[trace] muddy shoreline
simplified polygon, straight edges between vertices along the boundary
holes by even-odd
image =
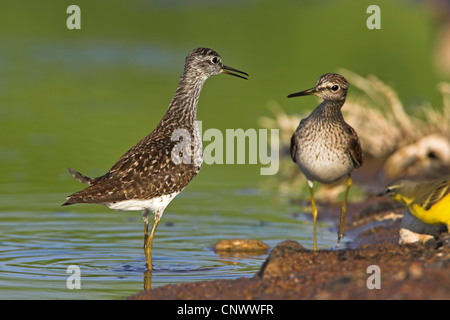
[[[405,209],[391,201],[370,196],[366,201],[349,205],[346,226],[346,234],[353,240],[343,244],[345,248],[338,250],[320,250],[316,252],[303,248],[300,243],[290,240],[283,241],[273,248],[258,272],[251,278],[240,278],[233,280],[206,281],[162,286],[152,290],[142,291],[128,298],[140,300],[145,299],[156,300],[165,299],[202,300],[208,299],[249,300],[268,299],[423,299],[450,299],[450,278],[447,271],[450,266],[450,238],[448,233],[443,233],[438,237],[423,243],[399,244],[399,233],[401,222]],[[320,218],[334,222],[337,230],[340,209],[329,207],[320,211]],[[358,177],[360,182],[375,181],[367,171]],[[377,181],[374,189],[380,188],[386,181]]]
[[[425,243],[398,245],[398,236],[402,209],[390,209],[377,212],[366,211],[366,215],[357,214],[350,218],[348,232],[353,234],[354,240],[341,250],[320,250],[316,252],[303,248],[297,241],[285,240],[272,249],[268,258],[253,278],[241,278],[233,280],[221,280],[179,284],[162,286],[148,291],[141,291],[128,299],[181,299],[185,300],[224,299],[356,299],[450,299],[450,278],[447,271],[450,266],[450,248],[448,235],[442,234],[440,238]],[[368,268],[373,265],[379,267],[380,289],[368,289],[367,284],[374,271]],[[377,283],[374,278],[370,283]]]

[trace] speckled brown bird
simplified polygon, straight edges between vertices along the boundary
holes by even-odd
[[[165,115],[153,131],[124,154],[105,175],[95,178],[89,178],[72,169],[68,171],[77,180],[90,186],[69,196],[63,206],[79,203],[92,203],[105,205],[112,209],[132,211],[137,210],[142,211],[145,227],[145,234],[144,247],[148,270],[152,269],[151,249],[156,228],[166,207],[176,195],[180,193],[197,174],[203,164],[202,147],[202,142],[197,121],[197,106],[201,90],[206,80],[211,76],[223,73],[246,79],[247,73],[223,65],[220,55],[216,52],[207,48],[197,48],[188,54],[185,61],[184,71],[174,96]],[[148,228],[148,220],[151,211],[155,213],[154,222],[149,235]]]
[[[363,154],[357,134],[353,128],[345,122],[341,110],[345,102],[348,88],[348,81],[342,76],[333,72],[320,76],[315,86],[310,89],[289,95],[288,98],[309,95],[319,96],[323,100],[309,116],[301,121],[291,139],[291,154],[292,158],[307,179],[311,195],[311,199],[314,229],[314,250],[317,250],[316,230],[317,210],[314,198],[313,181],[328,184],[347,176],[345,198],[342,206],[340,224],[338,234],[338,243],[344,233],[345,217],[348,193],[352,183],[351,174],[352,170],[361,166],[363,162]]]

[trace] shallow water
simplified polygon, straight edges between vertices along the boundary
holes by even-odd
[[[90,299],[121,298],[135,293],[144,288],[145,257],[142,247],[144,226],[139,212],[118,212],[94,205],[60,206],[68,195],[84,187],[67,174],[66,167],[71,166],[89,175],[102,174],[129,147],[149,132],[163,113],[174,89],[172,83],[165,83],[160,94],[165,102],[161,109],[156,102],[142,108],[139,101],[146,105],[159,97],[158,90],[153,87],[148,97],[147,90],[116,93],[113,89],[129,72],[141,80],[155,74],[154,63],[170,75],[174,72],[159,57],[170,60],[181,60],[182,53],[158,54],[159,50],[145,45],[126,48],[119,46],[89,43],[81,48],[65,43],[39,43],[32,41],[26,45],[31,56],[14,56],[13,51],[5,52],[1,65],[7,65],[7,60],[23,62],[25,75],[17,78],[13,71],[3,94],[0,123],[2,128],[0,158],[2,173],[0,177],[0,299],[66,299],[75,298]],[[292,215],[296,211],[289,203],[288,199],[278,198],[276,186],[264,186],[270,180],[259,175],[259,166],[225,165],[205,165],[192,184],[169,205],[158,228],[154,242],[151,287],[180,282],[251,276],[258,270],[267,255],[221,256],[210,249],[218,240],[238,238],[261,239],[272,247],[278,242],[288,238],[305,240],[307,245],[311,238],[311,227]],[[82,289],[69,290],[66,284],[69,275],[66,269],[71,265],[80,266]],[[136,67],[152,70],[145,74],[140,75]],[[143,82],[134,78],[129,88]],[[152,63],[141,63],[146,55]],[[142,122],[142,114],[151,121]],[[123,108],[135,104],[137,109]],[[15,92],[28,92],[17,96]],[[159,86],[160,78],[154,84]]]
[[[183,52],[163,53],[147,44],[125,48],[119,45],[89,43],[79,47],[66,42],[48,43],[30,41],[19,45],[29,54],[15,55],[13,49],[4,51],[0,65],[6,66],[10,62],[23,67],[23,77],[18,77],[14,69],[5,70],[8,80],[2,88],[0,118],[2,133],[0,140],[0,299],[118,299],[135,293],[144,288],[145,259],[143,249],[144,225],[139,212],[118,212],[99,205],[79,205],[61,208],[66,196],[84,187],[73,179],[65,169],[70,166],[90,176],[102,175],[118,157],[152,129],[164,112],[175,88],[176,81],[164,81],[165,77],[176,79],[175,71],[163,61],[182,60]],[[204,165],[198,177],[167,207],[155,236],[151,288],[171,283],[252,276],[257,272],[267,255],[221,256],[211,249],[218,240],[240,238],[260,239],[272,247],[284,239],[299,239],[305,246],[312,245],[312,225],[305,215],[293,215],[301,210],[290,204],[289,197],[279,194],[275,177],[260,175],[260,165]],[[66,272],[70,265],[79,266],[81,274],[81,289],[68,289],[66,282],[71,274]],[[321,247],[335,246],[335,235],[323,226],[319,239]],[[159,72],[164,72],[163,78],[153,79],[148,94],[147,82]],[[215,103],[214,109],[201,112],[210,116],[221,108]],[[205,130],[211,127],[207,117],[201,117]],[[223,118],[222,125],[233,129],[233,123]],[[153,58],[146,64],[143,57]],[[124,91],[115,91],[118,86]],[[132,75],[133,79],[123,80]]]
[[[41,210],[46,204],[35,211],[0,211],[2,223],[0,227],[0,298],[19,299],[120,299],[144,289],[145,259],[143,249],[143,223],[139,212],[121,212],[94,205],[84,205],[58,208],[58,210]],[[153,254],[152,288],[166,284],[193,281],[237,278],[242,276],[251,277],[258,271],[267,254],[253,255],[222,255],[215,253],[211,247],[220,239],[247,238],[264,240],[271,248],[284,239],[294,239],[310,247],[312,238],[312,225],[304,216],[295,219],[291,212],[298,212],[284,198],[273,198],[273,192],[250,188],[242,188],[243,182],[224,181],[225,188],[202,179],[199,174],[198,184],[179,195],[166,210],[155,236]],[[66,282],[71,273],[65,273],[70,265],[80,266],[82,289],[68,289]],[[322,222],[319,234],[319,247],[335,246],[335,231],[328,230],[327,225]],[[38,199],[64,199],[64,193],[46,194],[20,196],[24,203],[30,203]],[[73,181],[74,191],[79,184]],[[244,184],[252,185],[250,180]]]

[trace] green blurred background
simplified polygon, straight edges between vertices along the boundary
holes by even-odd
[[[113,270],[111,290],[117,287],[115,270],[138,270],[139,278],[144,264],[141,240],[143,227],[138,214],[115,214],[103,206],[74,206],[63,210],[60,205],[69,194],[83,187],[67,173],[66,168],[72,167],[90,176],[103,175],[124,152],[153,129],[166,111],[183,70],[185,55],[198,46],[210,47],[220,53],[225,64],[250,73],[248,81],[222,75],[207,80],[200,98],[198,118],[203,121],[203,130],[210,128],[258,128],[258,117],[272,115],[266,107],[270,101],[278,102],[289,115],[313,109],[315,100],[286,100],[287,94],[312,87],[321,74],[344,68],[362,75],[374,74],[396,90],[409,113],[426,100],[439,109],[442,98],[436,87],[438,82],[450,79],[448,42],[449,1],[419,1],[317,0],[313,1],[261,0],[138,0],[116,1],[81,0],[73,1],[24,0],[3,2],[0,11],[0,209],[1,226],[0,269],[3,273],[3,284],[22,297],[22,288],[29,288],[31,279],[38,279],[44,268],[54,270],[55,289],[65,281],[65,268],[75,256],[86,260],[78,261],[100,282],[98,292],[105,292],[103,280],[95,277],[106,270]],[[274,179],[259,174],[260,165],[205,165],[199,175],[168,208],[163,220],[175,223],[176,230],[163,225],[158,232],[154,252],[157,265],[164,265],[164,254],[170,261],[170,249],[175,259],[185,259],[177,244],[188,243],[213,260],[221,275],[231,272],[206,249],[219,236],[256,237],[276,241],[302,235],[300,225],[309,219],[289,215],[300,210],[278,194]],[[71,3],[81,7],[81,30],[68,30],[66,9]],[[366,27],[367,7],[374,4],[381,8],[381,30],[370,30]],[[34,292],[30,297],[61,297],[59,292],[40,295],[46,284],[34,283]],[[119,255],[114,263],[108,259],[112,249],[109,245],[123,248],[131,257]],[[335,234],[329,237],[322,229],[319,247],[335,246]],[[244,269],[251,274],[260,266],[260,260],[244,263]],[[113,296],[135,292],[141,288],[130,279],[130,286]],[[158,284],[187,280],[175,271],[172,281],[165,279]],[[302,237],[312,240],[312,227],[308,224]],[[201,265],[199,257],[192,262],[193,270]],[[62,246],[66,247],[62,256],[54,253]],[[100,256],[105,258],[98,267],[95,261]],[[260,186],[269,187],[269,192],[259,190]],[[224,276],[215,274],[202,280]],[[351,87],[349,97],[356,93]]]
[[[288,113],[300,112],[300,101],[287,101],[286,94],[313,86],[319,75],[345,68],[363,75],[374,74],[393,87],[409,109],[426,100],[439,107],[442,99],[435,85],[441,80],[449,79],[435,63],[438,35],[445,17],[431,1],[352,1],[348,0],[318,1],[272,1],[266,0],[204,1],[43,1],[19,1],[3,3],[0,15],[0,142],[1,188],[4,193],[11,190],[11,182],[50,182],[45,187],[60,190],[62,182],[69,181],[64,167],[72,166],[89,174],[101,174],[129,147],[152,130],[166,110],[182,72],[185,54],[197,46],[209,46],[221,54],[225,63],[250,73],[248,82],[224,76],[215,77],[206,83],[199,105],[199,119],[203,121],[203,128],[257,128],[257,117],[270,114],[266,107],[269,100],[278,101]],[[66,26],[67,8],[72,3],[81,7],[81,30],[68,30]],[[366,26],[367,6],[377,4],[381,10],[381,30],[369,30]],[[227,169],[221,165],[214,170]]]

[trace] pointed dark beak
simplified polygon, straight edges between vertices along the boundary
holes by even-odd
[[[377,194],[376,197],[381,197],[386,195],[385,191],[382,192]]]
[[[318,91],[315,86],[314,88],[313,88],[299,92],[291,94],[290,93],[287,97],[289,98],[301,96],[311,95],[315,95],[319,92]]]
[[[223,65],[221,69],[221,73],[223,73],[238,77],[244,79],[248,80],[247,76],[248,77],[249,76],[247,73],[233,68]],[[246,76],[239,75],[242,74]],[[236,73],[240,73],[241,74],[236,74]]]

